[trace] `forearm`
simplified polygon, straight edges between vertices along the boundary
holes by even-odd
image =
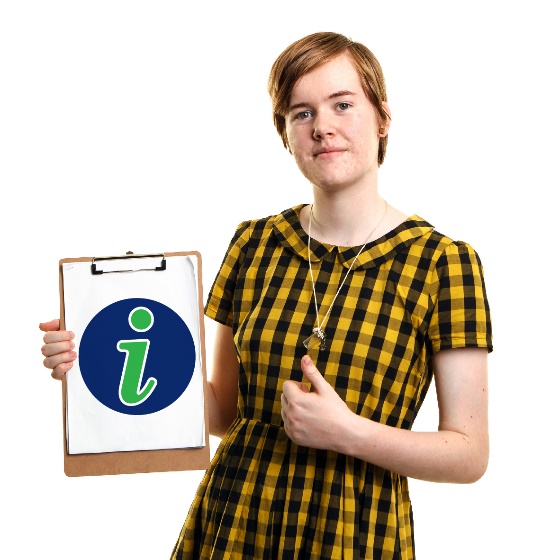
[[[233,408],[230,403],[228,406],[219,404],[216,391],[212,384],[212,381],[208,381],[206,394],[207,398],[210,434],[217,437],[222,438],[228,430],[235,419],[236,415],[236,408]]]
[[[476,437],[451,430],[442,430],[435,432],[416,432],[387,426],[355,415],[343,425],[335,446],[337,451],[364,460],[405,476],[427,481],[455,483],[472,483],[479,479],[485,472],[488,460],[488,439],[483,435]]]
[[[208,403],[210,434],[217,437],[223,437],[235,419],[237,414],[238,381],[239,375],[239,366],[231,328],[217,323],[212,372],[207,383],[206,392]]]
[[[488,460],[488,439],[487,353],[484,348],[462,348],[437,352],[434,358],[436,391],[438,400],[439,416],[438,432],[415,432],[381,424],[355,414],[325,380],[307,355],[302,360],[302,371],[314,389],[310,392],[304,384],[293,381],[285,381],[281,400],[284,428],[291,439],[298,444],[320,449],[334,450],[366,461],[402,475],[423,480],[439,482],[470,483],[479,479],[485,472]]]

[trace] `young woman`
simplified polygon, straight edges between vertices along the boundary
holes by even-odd
[[[378,188],[378,168],[384,159],[391,119],[382,71],[373,54],[364,46],[336,33],[316,33],[293,43],[275,60],[269,79],[274,121],[284,144],[312,186],[312,205],[297,205],[277,215],[239,224],[207,300],[206,315],[218,322],[210,384],[210,417],[212,433],[223,439],[203,479],[172,554],[172,559],[414,559],[413,521],[406,477],[442,482],[471,483],[483,476],[488,462],[487,355],[492,348],[490,319],[480,261],[470,245],[447,238],[418,216],[408,217],[382,200]],[[71,333],[59,330],[55,321],[43,325],[45,365],[59,379],[70,369],[75,358]],[[436,384],[440,419],[437,431],[422,434],[411,429],[433,376]]]

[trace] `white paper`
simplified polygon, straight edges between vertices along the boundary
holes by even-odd
[[[203,447],[205,443],[204,405],[199,308],[196,271],[197,261],[186,256],[166,257],[167,267],[165,271],[146,270],[92,275],[90,262],[63,263],[63,274],[66,328],[74,332],[76,348],[79,354],[81,339],[88,324],[102,310],[116,301],[132,298],[142,298],[158,302],[170,308],[184,321],[193,338],[196,354],[192,378],[184,392],[177,400],[165,408],[151,414],[133,415],[116,411],[102,404],[88,389],[81,372],[79,355],[67,377],[67,442],[69,454]],[[123,269],[132,268],[129,261],[123,261]],[[138,333],[149,339],[149,333]],[[134,268],[141,264],[135,261]]]

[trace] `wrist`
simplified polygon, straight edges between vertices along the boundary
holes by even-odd
[[[346,455],[357,457],[362,446],[362,436],[364,428],[364,421],[367,422],[369,421],[352,412],[350,412],[345,422],[341,423],[341,429],[340,429],[336,444],[336,451]]]

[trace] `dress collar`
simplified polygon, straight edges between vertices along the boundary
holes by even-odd
[[[385,235],[367,244],[355,263],[353,269],[365,269],[380,265],[384,262],[393,259],[396,254],[410,246],[415,240],[430,232],[435,228],[418,216],[413,215]],[[284,211],[276,217],[273,223],[273,228],[278,240],[283,246],[292,251],[306,261],[308,257],[308,236],[303,229],[299,220],[300,210],[306,205],[300,204]],[[318,262],[331,252],[336,252],[339,261],[348,269],[361,247],[341,247],[319,242],[311,237],[311,262]]]

